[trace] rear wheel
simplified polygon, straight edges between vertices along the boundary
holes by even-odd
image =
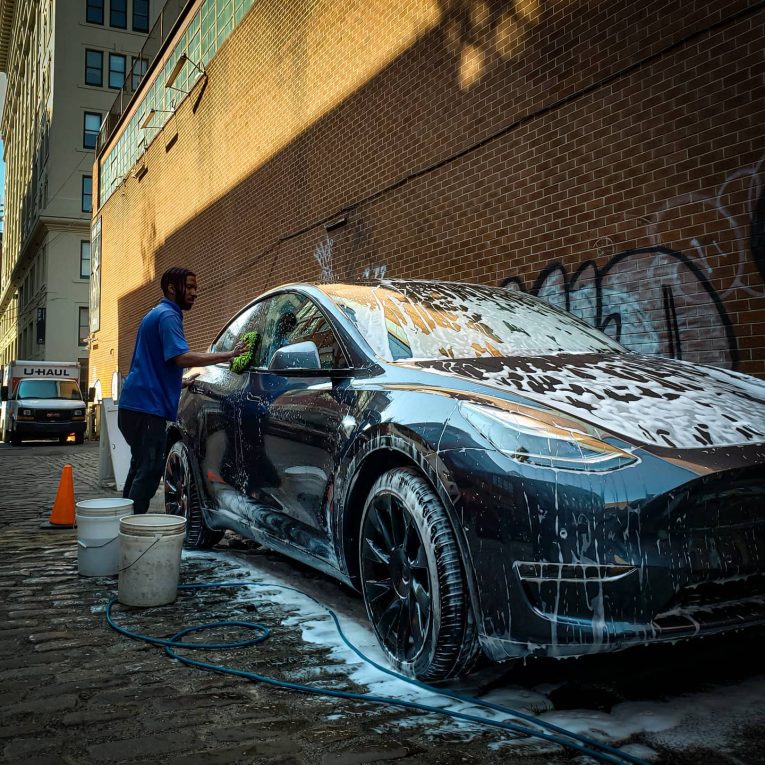
[[[184,544],[187,548],[200,549],[210,548],[222,539],[224,532],[210,529],[206,525],[200,504],[198,488],[191,467],[189,450],[181,440],[172,445],[167,457],[164,476],[164,490],[166,513],[185,517],[187,522]]]
[[[426,480],[413,469],[399,468],[385,473],[374,483],[367,500],[362,519],[360,542],[360,567],[362,591],[369,617],[381,646],[393,665],[403,672],[424,681],[436,681],[458,676],[471,670],[479,651],[475,627],[470,610],[464,573],[453,530],[440,500]]]

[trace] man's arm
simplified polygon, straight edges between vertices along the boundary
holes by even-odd
[[[231,351],[209,352],[197,352],[189,351],[174,357],[172,360],[175,365],[184,368],[207,366],[227,361],[247,351],[248,345],[243,342],[239,342]]]

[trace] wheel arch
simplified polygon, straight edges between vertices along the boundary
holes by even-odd
[[[351,584],[355,589],[359,589],[358,547],[361,521],[365,501],[372,486],[379,476],[392,469],[399,467],[413,468],[426,479],[441,500],[453,531],[462,561],[471,610],[477,625],[481,624],[478,614],[479,602],[472,562],[464,532],[456,507],[460,500],[460,493],[448,467],[437,453],[411,439],[388,433],[379,435],[367,443],[367,447],[359,452],[350,460],[346,474],[347,478],[335,493],[341,499],[336,505],[340,510],[337,521],[339,525],[338,534],[342,549],[338,551],[338,559],[345,568]]]
[[[169,424],[166,432],[165,451],[165,458],[166,458],[173,444],[179,440],[183,440],[183,431],[177,423],[174,422]]]
[[[177,422],[169,423],[166,433],[164,456],[165,462],[172,447],[176,442],[181,441],[185,444],[192,456],[194,454],[185,431]],[[195,482],[202,510],[206,515],[208,511],[205,492],[196,458],[190,460],[190,468],[192,473],[192,477]],[[163,482],[164,480],[164,467],[163,469]]]

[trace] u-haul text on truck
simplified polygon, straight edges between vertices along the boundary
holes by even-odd
[[[84,442],[86,405],[79,387],[80,366],[78,362],[30,361],[18,360],[8,363],[3,370],[2,387],[2,412],[0,416],[0,430],[4,441],[18,446],[25,439],[58,439],[63,444],[71,434],[77,444]]]

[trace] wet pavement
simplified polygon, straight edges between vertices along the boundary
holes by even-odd
[[[104,606],[117,591],[117,577],[78,577],[76,530],[42,530],[39,523],[48,519],[63,465],[72,464],[77,500],[118,495],[98,484],[98,444],[0,446],[0,762],[29,764],[145,763],[173,765],[238,763],[344,765],[371,762],[549,764],[595,762],[585,756],[526,739],[503,748],[504,733],[450,725],[435,717],[382,705],[299,694],[183,665],[167,657],[163,650],[119,635],[105,623]],[[568,721],[602,719],[604,728],[613,732],[617,716],[625,732],[617,743],[649,746],[659,763],[765,763],[765,661],[762,654],[762,631],[718,639],[563,662],[530,662],[509,668],[480,670],[471,683],[482,694],[504,692],[545,701],[538,711],[557,710]],[[230,618],[261,622],[273,629],[272,638],[257,646],[193,657],[332,689],[366,691],[328,645],[303,639],[310,616],[286,598],[270,598],[268,591],[245,597],[228,588],[183,592],[172,606],[150,609],[115,608],[115,616],[125,627],[164,638],[187,626]],[[353,622],[363,623],[363,604],[341,585],[229,534],[214,552],[183,556],[183,582],[249,581],[250,570],[283,581],[326,601]]]

